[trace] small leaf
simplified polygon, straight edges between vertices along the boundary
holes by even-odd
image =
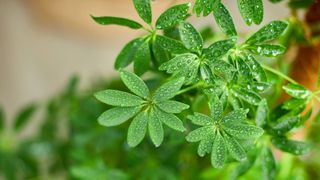
[[[242,58],[238,57],[236,59],[237,66],[238,64],[238,69],[240,75],[242,75],[240,76],[244,78],[244,80],[249,82],[252,81],[253,77],[253,73],[252,75],[251,70],[248,64],[247,65],[247,61],[245,62]]]
[[[117,17],[105,16],[99,17],[91,16],[92,19],[97,23],[101,25],[119,25],[128,27],[132,29],[139,29],[143,27],[142,25],[135,21],[129,19]]]
[[[184,78],[176,78],[164,84],[157,89],[154,94],[153,99],[159,102],[171,99],[172,98],[173,98],[180,89],[184,82]]]
[[[37,108],[38,107],[34,104],[29,104],[31,105],[28,105],[22,108],[15,117],[14,120],[14,129],[16,130],[20,130],[31,118],[34,114]]]
[[[250,104],[255,105],[259,105],[260,101],[261,101],[261,97],[256,93],[252,91],[248,90],[244,88],[237,87],[233,87],[232,91],[236,96]]]
[[[179,29],[181,39],[185,46],[192,51],[201,54],[203,46],[203,40],[200,34],[190,23],[186,22],[180,22]]]
[[[169,52],[164,48],[162,46],[159,42],[160,41],[155,40],[154,42],[153,40],[152,47],[152,53],[157,63],[156,65],[158,66],[169,60]]]
[[[154,115],[162,122],[169,127],[175,130],[183,132],[185,129],[182,122],[179,118],[174,115],[170,113],[167,113],[157,108],[154,108]]]
[[[208,126],[204,126],[192,131],[186,136],[186,140],[189,142],[197,142],[204,139],[208,136],[213,133],[213,127]]]
[[[148,118],[148,114],[145,112],[140,112],[133,120],[130,125],[128,129],[127,139],[129,147],[134,147],[138,145],[142,141],[145,136],[147,129]]]
[[[247,54],[245,59],[247,64],[250,68],[252,74],[255,79],[260,82],[265,82],[267,81],[267,77],[265,72],[261,65],[260,64],[251,54]]]
[[[298,99],[307,99],[311,94],[309,90],[308,90],[304,87],[298,84],[294,84],[290,83],[288,85],[284,86],[283,87],[283,88],[286,92],[287,93],[291,96]]]
[[[135,8],[139,15],[146,23],[150,24],[152,20],[152,13],[151,9],[150,0],[133,0],[133,1]]]
[[[289,140],[283,137],[278,137],[280,138],[273,138],[272,140],[272,144],[279,149],[286,152],[296,155],[301,155],[305,154],[309,152],[311,148],[309,144],[306,143],[301,141]]]
[[[264,130],[258,127],[253,125],[249,125],[240,123],[222,123],[226,132],[232,136],[233,136],[239,139],[254,139],[259,137],[263,134]]]
[[[226,147],[225,142],[221,135],[219,134],[217,134],[214,140],[213,146],[212,148],[211,159],[211,163],[213,167],[218,168],[222,168],[224,166],[226,157]]]
[[[203,16],[208,16],[213,10],[214,3],[218,2],[215,0],[196,0],[195,3],[193,10],[193,12],[195,12],[199,18],[200,15],[202,11],[203,12]]]
[[[261,152],[261,166],[262,178],[266,180],[271,180],[275,179],[276,173],[276,164],[272,151],[271,152],[270,148],[263,148],[263,150]]]
[[[224,61],[220,60],[215,60],[217,61],[214,61],[211,65],[213,73],[225,79],[226,80],[231,80],[233,77],[235,71],[236,73],[236,69],[230,64]]]
[[[134,57],[134,72],[138,75],[140,76],[146,72],[149,68],[151,60],[151,56],[150,52],[149,43],[150,42],[146,41],[145,42],[141,44],[141,45],[138,49]]]
[[[247,109],[243,109],[239,108],[241,109],[236,109],[230,112],[230,113],[223,117],[223,118],[222,122],[227,123],[239,123],[245,121],[247,116],[248,111]]]
[[[175,25],[180,21],[185,19],[188,15],[188,11],[191,5],[191,3],[186,3],[184,4],[176,5],[168,9],[163,13],[160,16],[157,20],[156,23],[156,28],[159,29],[167,29],[174,26]]]
[[[214,120],[219,121],[222,117],[223,110],[223,106],[220,100],[217,96],[215,96],[211,98],[210,102],[209,106],[210,104],[211,116],[212,116]]]
[[[289,24],[283,21],[272,21],[267,25],[263,27],[257,32],[250,37],[246,42],[248,44],[254,44],[266,42],[276,39],[278,37],[284,32],[288,25]]]
[[[236,36],[237,34],[233,21],[233,20],[230,14],[223,4],[221,3],[215,3],[213,7],[213,12],[215,19],[221,30],[224,33],[228,36]]]
[[[109,127],[112,126],[116,126],[123,123],[134,116],[140,111],[142,107],[140,106],[137,106],[133,107],[116,107],[108,110],[103,113],[98,119],[99,124]]]
[[[200,141],[197,152],[200,157],[206,156],[204,155],[207,154],[208,152],[208,154],[212,151],[212,147],[213,143],[211,139],[211,138],[208,137]]]
[[[207,59],[208,59],[212,62],[217,59],[218,59],[224,55],[232,48],[235,46],[236,39],[234,38],[228,38],[230,39],[218,41],[212,44],[207,48],[203,50],[203,53]]]
[[[2,107],[0,105],[0,133],[2,131],[5,126],[5,117],[4,112]]]
[[[161,120],[157,115],[153,109],[150,113],[149,118],[148,126],[149,132],[150,137],[153,143],[156,147],[158,147],[162,144],[164,137],[164,132]]]
[[[307,104],[307,99],[297,99],[293,98],[291,99],[290,99],[284,102],[282,106],[283,109],[290,110],[301,108],[305,107]]]
[[[287,117],[282,120],[274,126],[273,125],[272,129],[277,135],[281,135],[286,133],[293,129],[298,123],[300,120],[300,118],[296,116],[291,116],[293,117]]]
[[[245,21],[247,25],[251,25],[253,21],[256,25],[260,24],[262,22],[263,18],[263,4],[262,0],[238,0],[238,8],[240,11],[241,15]]]
[[[239,161],[242,161],[246,159],[246,154],[243,148],[242,147],[233,137],[227,135],[225,136],[224,137],[225,141],[230,155],[235,159]]]
[[[168,101],[164,101],[156,104],[159,108],[168,113],[180,113],[180,112],[189,108],[189,105],[176,101],[170,100],[166,100]]]
[[[126,67],[132,62],[137,50],[143,42],[143,38],[138,38],[131,41],[127,44],[125,46],[118,55],[117,57],[114,65],[115,69],[118,69]]]
[[[256,113],[256,122],[257,126],[262,127],[266,126],[267,125],[269,110],[268,105],[266,99],[264,99],[259,103]]]
[[[147,86],[138,76],[133,73],[127,71],[121,70],[120,72],[120,76],[123,82],[128,88],[130,91],[141,97],[146,99],[150,94],[149,90]]]
[[[178,41],[174,39],[159,35],[156,36],[156,41],[161,47],[170,52],[174,54],[182,54],[188,52],[187,48],[179,41]]]
[[[116,90],[103,90],[105,91],[96,92],[94,96],[100,101],[106,104],[114,106],[119,106],[123,107],[136,106],[142,104],[144,101],[139,97],[135,95],[129,93]]]
[[[251,52],[256,54],[259,55],[267,57],[275,57],[279,55],[284,54],[286,49],[285,47],[281,45],[266,44],[262,44],[260,45],[253,45],[247,48],[251,51]]]
[[[188,115],[187,118],[193,122],[191,123],[201,126],[213,125],[213,120],[208,116],[201,113],[199,113],[195,112],[194,115]]]

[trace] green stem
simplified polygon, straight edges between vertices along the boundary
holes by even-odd
[[[186,88],[181,90],[176,93],[176,95],[178,95],[186,92],[199,87],[200,86],[202,86],[202,83],[199,83],[195,84]]]
[[[285,79],[291,83],[296,84],[300,84],[298,83],[294,80],[288,76],[279,71],[268,66],[262,64],[262,67],[266,70],[275,74],[283,78],[284,79]]]

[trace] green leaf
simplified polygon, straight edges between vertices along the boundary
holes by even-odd
[[[245,121],[247,117],[248,110],[246,109],[245,109],[239,108],[241,109],[236,109],[230,112],[230,113],[223,117],[223,118],[222,122],[227,123],[239,123]]]
[[[252,75],[251,70],[249,66],[242,58],[238,57],[236,58],[236,62],[238,66],[238,70],[240,74],[244,79],[244,80],[249,82],[252,81],[253,77],[253,73]]]
[[[271,152],[270,148],[263,148],[260,155],[261,159],[261,166],[262,178],[266,180],[271,180],[275,179],[276,173],[276,164],[272,151]]]
[[[203,16],[208,16],[213,10],[214,3],[218,2],[216,1],[218,0],[196,0],[195,3],[194,7],[193,8],[193,12],[195,12],[199,18],[200,15],[202,11],[203,12]]]
[[[156,28],[159,29],[167,29],[174,26],[175,25],[180,21],[185,19],[188,15],[188,11],[190,6],[191,6],[191,3],[186,3],[184,4],[176,5],[168,9],[163,13],[160,16],[157,20],[156,23]]]
[[[32,104],[28,105],[22,108],[17,114],[14,119],[14,129],[16,130],[20,130],[31,118],[34,114],[37,108],[36,104]]]
[[[197,152],[200,157],[206,156],[204,155],[207,154],[208,152],[208,154],[212,151],[212,147],[213,143],[211,139],[211,137],[206,137],[206,138],[200,141]]]
[[[140,112],[133,120],[130,125],[128,129],[127,139],[129,147],[134,147],[138,145],[144,138],[146,134],[147,128],[148,118],[148,114],[145,112]]]
[[[266,126],[267,125],[269,110],[268,105],[266,99],[264,99],[259,103],[256,113],[256,122],[257,126],[262,127]]]
[[[152,109],[149,116],[149,120],[148,124],[149,134],[152,141],[155,146],[158,147],[162,144],[164,137],[164,132],[162,124],[160,117],[158,117],[157,113],[155,113],[154,109]]]
[[[281,135],[286,133],[293,129],[299,122],[300,121],[300,117],[294,116],[290,116],[292,117],[287,117],[282,120],[274,126],[273,125],[272,129],[276,134]]]
[[[250,37],[246,42],[248,44],[254,44],[267,42],[275,39],[281,35],[284,32],[288,25],[289,24],[283,21],[273,21],[263,27],[257,32]]]
[[[317,1],[313,0],[290,0],[288,4],[290,8],[294,9],[307,8],[309,7]]]
[[[301,141],[289,140],[283,137],[279,137],[277,138],[273,138],[272,140],[272,144],[279,149],[286,152],[296,155],[301,155],[305,154],[309,152],[311,148],[309,144],[306,143]]]
[[[172,98],[173,98],[180,89],[184,82],[184,78],[176,78],[164,84],[157,89],[154,94],[153,99],[159,102],[171,99]]]
[[[295,98],[300,99],[305,99],[309,98],[309,97],[311,94],[309,90],[308,90],[304,87],[298,84],[294,84],[290,83],[288,85],[284,86],[283,85],[283,89],[287,92],[286,93]]]
[[[224,140],[220,134],[217,134],[214,140],[213,146],[212,148],[211,159],[211,163],[213,167],[218,168],[222,168],[224,166],[226,157],[226,145]]]
[[[190,120],[191,120],[192,123],[200,126],[206,126],[213,125],[213,120],[208,116],[201,113],[199,113],[195,112],[194,115],[189,115],[186,117]]]
[[[234,47],[236,42],[236,38],[228,38],[230,39],[218,41],[212,44],[207,48],[203,50],[203,53],[205,57],[211,61],[217,60],[218,59],[227,53],[230,49]]]
[[[230,80],[232,79],[234,74],[236,71],[236,69],[230,64],[226,62],[221,60],[216,60],[218,61],[215,61],[211,64],[212,70],[213,73],[225,79],[226,80]]]
[[[228,36],[236,36],[237,34],[233,21],[233,20],[230,14],[223,4],[221,3],[215,3],[213,7],[213,12],[215,19],[221,30],[224,33]]]
[[[186,140],[189,142],[197,142],[204,139],[209,135],[212,134],[213,130],[213,127],[208,126],[204,126],[192,131],[186,136]]]
[[[290,99],[284,102],[282,106],[283,109],[290,110],[301,108],[305,107],[307,104],[307,99],[297,99],[293,98],[291,99]]]
[[[131,41],[127,44],[125,46],[118,55],[117,57],[114,65],[115,69],[118,69],[126,67],[132,62],[137,50],[143,42],[144,39],[142,38],[138,38]]]
[[[168,113],[179,113],[184,110],[188,109],[190,106],[186,104],[176,101],[170,100],[166,100],[168,101],[163,101],[159,103],[156,104],[159,108]]]
[[[265,72],[261,65],[260,64],[251,54],[247,54],[245,58],[247,64],[250,68],[252,74],[255,79],[260,82],[265,82],[267,81],[267,77]]]
[[[120,76],[123,82],[128,88],[130,91],[143,98],[147,99],[150,95],[150,94],[149,90],[147,86],[138,76],[133,73],[127,71],[121,70],[120,72]]]
[[[157,108],[154,108],[154,115],[162,122],[169,127],[175,130],[183,132],[185,129],[182,122],[179,118],[174,115],[170,113],[167,113]]]
[[[264,130],[258,127],[257,126],[240,123],[222,123],[226,132],[232,136],[233,136],[239,139],[254,139],[259,137],[263,134]]]
[[[109,127],[112,126],[116,126],[123,123],[137,114],[142,108],[141,106],[136,106],[134,107],[117,107],[110,109],[106,111],[102,114],[100,116],[98,119],[99,124]]]
[[[138,75],[140,76],[145,73],[145,72],[149,70],[149,68],[151,60],[151,56],[150,52],[149,43],[150,42],[146,41],[141,44],[141,45],[137,50],[137,51],[134,57],[134,72]]]
[[[97,23],[101,25],[119,25],[128,27],[132,29],[139,29],[143,27],[142,25],[135,21],[129,19],[117,17],[105,16],[99,17],[91,16],[92,19]]]
[[[158,66],[169,60],[169,55],[170,55],[167,49],[163,48],[161,44],[159,44],[159,41],[155,40],[154,42],[153,40],[152,47],[152,51],[154,58],[155,59],[157,63],[156,65]]]
[[[158,35],[156,37],[156,43],[158,43],[161,47],[170,52],[174,54],[182,54],[188,52],[187,48],[179,41],[164,36]]]
[[[255,105],[259,105],[260,101],[261,101],[261,97],[256,93],[245,88],[236,87],[234,86],[232,90],[234,91],[232,91],[236,96],[237,97],[238,97],[243,100],[250,104]]]
[[[212,116],[214,120],[219,121],[222,117],[223,110],[223,106],[220,100],[217,96],[213,96],[215,97],[212,97],[209,104],[210,106],[211,116]]]
[[[190,23],[186,22],[180,22],[179,29],[181,39],[185,46],[192,51],[201,54],[203,46],[203,40],[200,34]]]
[[[263,8],[263,4],[262,0],[238,0],[238,8],[240,11],[241,15],[245,21],[247,25],[251,25],[253,23],[257,24],[257,25],[261,23],[263,19],[263,12],[264,14]]]
[[[246,154],[244,150],[240,144],[239,144],[237,140],[236,141],[233,137],[226,135],[225,134],[224,138],[230,155],[235,159],[239,161],[242,161],[246,159]]]
[[[286,49],[285,47],[281,45],[265,44],[261,44],[259,45],[253,45],[248,47],[248,48],[251,52],[256,54],[259,55],[267,57],[275,57],[279,55],[284,54]]]
[[[5,126],[5,117],[4,112],[2,107],[0,105],[0,131],[1,133],[1,129],[2,131]]]
[[[150,0],[133,0],[133,1],[135,8],[139,15],[146,23],[150,24],[152,20],[152,13],[151,9]]]
[[[101,91],[94,94],[95,98],[104,103],[109,105],[116,106],[127,107],[141,105],[144,101],[139,97],[135,95],[129,93],[116,90],[103,90],[105,91]]]

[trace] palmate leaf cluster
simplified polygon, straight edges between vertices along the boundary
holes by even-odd
[[[279,72],[262,63],[260,59],[276,58],[285,53],[286,49],[283,45],[274,43],[286,30],[289,23],[279,20],[273,21],[265,25],[242,42],[238,34],[231,15],[220,0],[197,0],[192,10],[197,16],[213,14],[215,21],[224,35],[220,40],[208,45],[205,37],[190,23],[185,20],[189,17],[191,4],[187,3],[173,6],[163,12],[153,24],[152,10],[149,0],[133,0],[133,4],[141,18],[149,27],[145,27],[140,23],[129,19],[107,16],[100,17],[92,16],[95,21],[102,25],[112,24],[126,26],[132,29],[142,29],[146,31],[147,35],[132,40],[124,47],[116,58],[115,67],[120,72],[120,76],[123,82],[132,93],[123,92],[109,89],[98,92],[94,95],[99,101],[115,107],[109,109],[100,116],[98,120],[101,125],[108,126],[119,125],[132,118],[128,129],[127,138],[129,146],[134,147],[141,143],[148,131],[151,142],[157,147],[161,145],[166,134],[163,125],[167,126],[171,129],[183,132],[187,131],[186,140],[190,142],[199,142],[198,151],[199,155],[211,154],[211,162],[214,167],[220,168],[226,163],[235,160],[240,161],[238,170],[233,176],[240,176],[254,165],[255,160],[259,160],[263,170],[263,176],[268,179],[272,179],[275,175],[275,161],[271,150],[270,143],[280,150],[297,155],[301,155],[309,151],[310,147],[307,143],[288,139],[290,131],[302,125],[307,118],[301,115],[307,104],[313,100],[314,93],[295,82],[283,86],[284,91],[293,97],[272,110],[268,104],[268,91],[274,84],[267,78],[271,72],[279,76]],[[253,0],[249,1],[237,0],[238,8],[244,20],[248,25],[261,23],[263,18],[263,0]],[[148,85],[140,78],[147,72],[164,83]],[[200,108],[196,108],[196,99],[201,96],[206,98]],[[133,62],[134,73],[122,70]],[[189,120],[200,128],[195,129],[191,126],[186,126]],[[203,113],[195,112],[196,109]],[[281,72],[279,78],[283,78]]]

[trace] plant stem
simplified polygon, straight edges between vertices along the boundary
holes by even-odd
[[[291,83],[296,84],[300,84],[298,83],[294,80],[288,76],[279,71],[268,66],[262,64],[262,67],[266,70],[275,74],[283,78],[284,79],[285,79]]]
[[[196,84],[195,84],[186,88],[181,90],[176,93],[176,95],[178,95],[186,92],[196,88],[202,85],[202,83],[198,83]]]

